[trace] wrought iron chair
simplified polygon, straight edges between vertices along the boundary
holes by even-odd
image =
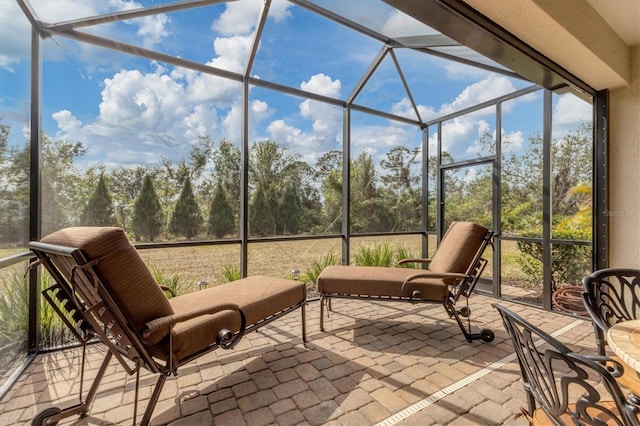
[[[442,304],[450,317],[454,317],[467,341],[478,339],[488,342],[494,340],[494,333],[488,329],[483,329],[478,333],[471,333],[470,312],[468,300],[488,262],[482,255],[492,240],[493,232],[478,224],[470,222],[452,222],[431,259],[404,259],[399,264],[418,263],[428,265],[427,269],[399,267],[351,266],[334,265],[326,267],[317,278],[317,288],[320,294],[320,328],[324,331],[324,305],[331,309],[331,298],[351,298],[393,301],[408,301],[412,303],[435,303]],[[460,309],[456,308],[456,304],[462,296],[467,304]],[[463,322],[461,317],[467,317],[467,326]]]
[[[612,374],[598,362],[606,358],[601,356],[589,357],[575,353],[551,336],[508,309],[499,305],[492,305],[499,311],[505,328],[511,339],[520,367],[529,408],[522,411],[532,425],[639,425],[638,414],[639,408],[627,400]]]
[[[31,425],[55,424],[68,416],[87,414],[109,364],[115,358],[128,375],[135,375],[135,397],[133,423],[137,423],[137,408],[140,371],[144,369],[159,376],[140,424],[148,424],[167,377],[177,374],[180,367],[217,348],[232,349],[244,334],[298,308],[302,310],[302,340],[306,343],[305,316],[306,290],[304,284],[296,281],[257,276],[167,299],[122,229],[111,227],[75,227],[58,231],[29,246],[38,259],[34,264],[42,264],[56,282],[42,293],[84,348],[81,363],[79,402],[67,408],[49,407],[37,414]],[[85,397],[83,390],[86,346],[93,341],[99,341],[105,348],[104,360]]]
[[[631,268],[605,268],[594,272],[582,279],[583,291],[582,297],[583,302],[594,326],[597,350],[600,355],[606,355],[607,343],[606,336],[610,327],[619,322],[635,319],[640,319],[640,270]],[[614,354],[609,356],[623,366],[622,372],[613,372],[619,375],[618,380],[624,387],[632,391],[635,395],[640,395],[640,380],[636,371]],[[640,399],[636,396],[635,399],[640,403]]]

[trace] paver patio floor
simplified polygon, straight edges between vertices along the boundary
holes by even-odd
[[[152,419],[153,424],[188,425],[373,425],[377,424],[428,425],[525,425],[526,421],[516,415],[525,402],[519,371],[512,348],[493,303],[505,305],[579,351],[595,353],[592,323],[581,318],[548,312],[480,295],[473,295],[471,299],[472,329],[491,328],[497,336],[492,343],[466,341],[454,320],[449,318],[442,306],[395,302],[334,300],[332,313],[325,321],[325,332],[319,331],[319,301],[310,301],[307,310],[308,345],[303,345],[300,336],[300,314],[294,312],[248,335],[232,350],[217,350],[181,368],[178,376],[167,380]],[[0,402],[0,425],[29,424],[33,416],[46,407],[73,405],[78,399],[80,348],[39,355]],[[109,425],[132,424],[135,376],[128,376],[116,361],[112,361],[88,416],[80,420],[76,415],[60,423],[67,425]],[[156,379],[146,372],[141,375],[139,421]],[[89,349],[87,377],[94,377],[103,357],[103,347],[93,344]]]

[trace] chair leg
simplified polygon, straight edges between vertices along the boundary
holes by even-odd
[[[323,294],[321,294],[320,299],[320,330],[323,331],[324,331],[324,313],[325,295]]]
[[[39,426],[42,425],[57,424],[59,421],[74,415],[78,415],[82,417],[86,416],[89,409],[94,399],[102,379],[113,356],[112,352],[107,351],[105,357],[87,394],[86,398],[82,401],[82,394],[79,395],[79,403],[64,409],[56,407],[50,407],[43,410],[34,417],[31,424]]]
[[[302,337],[303,343],[306,347],[307,340],[306,329],[306,300],[302,303],[301,309],[301,313],[302,319],[301,317],[302,325]]]
[[[160,374],[156,383],[156,385],[151,396],[144,414],[140,424],[144,426],[148,425],[150,421],[153,411],[159,399],[162,390],[167,378],[166,374]],[[135,416],[134,418],[134,425],[135,423]]]
[[[468,342],[472,342],[474,340],[480,339],[484,342],[490,342],[494,340],[495,336],[492,330],[486,329],[480,330],[480,333],[471,333],[471,326],[469,316],[471,311],[467,308],[466,310],[467,314],[467,326],[466,328],[458,312],[455,307],[455,304],[452,300],[448,299],[442,304],[449,315],[454,317],[460,328],[465,338]]]
[[[87,406],[90,406],[97,392],[98,387],[105,373],[113,355],[112,351],[107,351],[107,352],[94,381],[87,395],[86,402]]]

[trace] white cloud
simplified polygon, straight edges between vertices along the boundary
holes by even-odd
[[[275,141],[279,144],[303,155],[310,155],[315,156],[315,153],[320,152],[326,149],[335,149],[334,143],[339,139],[339,135],[341,128],[336,122],[325,119],[318,119],[313,121],[312,126],[312,131],[306,132],[299,128],[287,123],[284,119],[276,119],[269,123],[266,128],[269,138]]]
[[[481,148],[479,144],[479,140],[486,131],[490,131],[490,125],[484,120],[477,116],[465,115],[444,122],[442,126],[442,150],[448,152],[457,161],[464,159],[475,158],[480,153],[487,154]],[[436,149],[437,137],[437,133],[433,132],[429,138],[429,151],[433,153]]]
[[[183,122],[185,129],[184,134],[187,140],[194,141],[200,137],[212,134],[216,130],[218,121],[217,115],[217,111],[204,105],[195,105],[189,115],[184,118]]]
[[[194,71],[186,70],[181,70],[179,74],[182,74],[186,83],[185,101],[192,102],[217,102],[220,106],[227,105],[240,95],[240,83],[235,81],[207,74],[202,74]]]
[[[180,68],[169,68],[155,63],[155,71],[145,73],[140,70],[122,70],[105,79],[99,106],[99,117],[85,125],[69,111],[60,111],[52,116],[58,123],[58,136],[89,143],[96,149],[90,149],[87,158],[91,161],[92,152],[98,153],[98,145],[103,152],[123,151],[123,146],[130,144],[149,147],[147,151],[155,154],[155,163],[159,161],[160,156],[175,156],[204,135],[238,142],[241,125],[241,86],[239,82]],[[251,42],[251,35],[244,36],[234,35],[227,38],[218,37],[212,43],[214,57],[207,65],[242,73]],[[266,102],[255,99],[251,105],[250,118],[252,125],[260,122],[273,113]],[[158,28],[147,22],[146,30],[150,37],[162,28],[162,21],[156,21]],[[114,0],[110,4],[122,9],[134,7],[133,2]],[[144,154],[127,156],[128,162],[138,162],[145,158]],[[275,6],[276,16],[286,17],[286,7]]]
[[[489,72],[480,68],[474,67],[457,62],[446,61],[444,67],[446,73],[446,77],[450,79],[457,80],[478,80],[487,76]]]
[[[394,11],[383,25],[381,29],[382,34],[384,34],[390,37],[398,37],[422,35],[435,34],[439,33],[417,20],[399,11]]]
[[[326,96],[336,98],[340,96],[341,84],[340,80],[334,80],[322,73],[314,75],[307,81],[301,83],[300,87],[302,90]]]
[[[231,104],[226,115],[223,117],[220,132],[220,137],[235,143],[240,143],[240,131],[242,124],[242,103],[239,97]],[[274,112],[267,102],[256,99],[249,104],[249,115],[250,131],[249,140],[253,140],[259,137],[256,130],[262,122],[274,113]]]
[[[262,6],[262,2],[235,2],[227,4],[224,12],[212,23],[211,28],[219,33],[223,36],[229,36],[239,34],[249,35],[257,23]]]
[[[143,46],[149,48],[162,41],[162,39],[170,34],[167,25],[172,21],[164,14],[160,14],[124,21],[126,24],[138,26],[137,34],[142,37]],[[109,5],[117,11],[126,11],[141,8],[141,4],[137,2],[129,0],[109,0]]]
[[[161,156],[172,156],[196,142],[201,135],[219,135],[221,131],[217,110],[207,103],[190,102],[185,94],[188,92],[187,83],[178,81],[158,67],[156,72],[144,74],[138,70],[124,70],[105,80],[99,111],[100,117],[85,125],[69,111],[63,109],[51,115],[58,125],[57,137],[82,141],[88,148],[87,161],[95,161],[96,156],[111,153],[109,158],[113,159],[113,151],[128,151],[127,146],[146,147],[121,162],[139,164],[145,157],[144,151],[155,154],[154,164],[161,160]]]
[[[524,149],[525,141],[522,131],[516,131],[508,133],[504,133],[503,129],[502,142],[502,153],[520,152]]]
[[[311,120],[314,134],[302,140],[298,139],[298,144],[304,145],[313,144],[326,141],[332,141],[336,139],[337,134],[341,132],[342,124],[341,118],[336,113],[336,107],[331,105],[308,99],[300,103],[299,110],[302,117]],[[341,84],[340,80],[334,80],[324,74],[320,73],[312,76],[309,80],[301,83],[300,88],[306,91],[334,98],[339,98],[341,90]]]
[[[570,126],[574,127],[581,121],[591,121],[593,112],[592,105],[572,94],[568,93],[560,96],[553,110],[553,121],[554,125],[563,126]]]
[[[293,15],[289,9],[293,6],[291,3],[285,0],[273,0],[269,12],[269,18],[277,22],[282,22]]]
[[[397,115],[408,118],[413,119],[417,119],[414,109],[408,97],[404,97],[401,101],[392,105],[391,113]],[[417,107],[420,117],[424,121],[428,121],[436,117],[437,115],[436,111],[432,107],[423,105],[417,105]]]
[[[164,125],[165,120],[181,115],[185,111],[181,108],[185,90],[182,86],[165,74],[155,73],[143,74],[138,70],[118,72],[113,78],[104,80],[105,87],[102,93],[102,101],[99,108],[101,119],[109,123],[130,124],[136,123],[144,128],[153,128]]]
[[[70,111],[66,110],[62,110],[53,114],[52,116],[58,123],[58,127],[63,133],[68,135],[77,133],[81,130],[82,126],[82,122],[72,115]]]
[[[266,102],[259,100],[255,100],[250,104],[250,109],[252,114],[256,120],[261,121],[269,115],[271,114],[271,110]]]
[[[170,21],[167,15],[162,14],[143,18],[142,18],[139,30],[137,32],[143,39],[143,46],[148,48],[160,43],[164,38],[171,34],[167,29],[167,25]]]
[[[486,120],[482,119],[476,122],[474,128],[476,133],[472,143],[467,148],[465,158],[470,158],[486,156],[493,154],[493,152],[487,151],[486,138],[489,137],[491,141],[495,141],[495,132],[491,130],[491,125]]]
[[[14,1],[0,0],[0,68],[11,71],[16,63],[29,59],[31,25]],[[95,16],[103,14],[142,7],[139,3],[127,0],[85,0],[77,2],[42,0],[30,0],[37,19],[49,23],[61,22]],[[90,45],[73,42],[61,37],[54,36],[53,39],[45,39],[42,51],[45,60],[62,60],[72,57],[83,62],[90,72],[102,67],[117,66],[116,53]],[[171,33],[168,28],[170,21],[166,15],[162,14],[125,21],[121,24],[101,25],[86,28],[82,30],[102,37],[123,39],[123,25],[127,24],[135,29],[138,39],[128,41],[134,44],[140,43],[145,47],[151,47],[159,43]],[[125,41],[134,35],[125,36]]]
[[[493,131],[487,119],[495,115],[495,107],[491,106],[444,122],[442,126],[442,149],[450,153],[455,160],[467,159],[491,154],[484,150],[480,140],[486,132],[490,132],[495,139],[495,128]],[[431,113],[431,117],[423,116],[423,120],[427,120],[442,116],[470,107],[477,105],[483,102],[515,91],[516,89],[507,77],[494,74],[489,74],[482,80],[467,86],[452,102],[442,104],[437,112],[433,113],[433,109],[426,109]],[[504,104],[503,113],[509,113],[519,102],[528,102],[536,99],[536,94],[530,94],[510,101]],[[506,136],[510,138],[512,143],[508,149],[515,151],[521,149],[524,143],[521,132],[512,132]],[[429,146],[430,152],[435,152],[437,139],[437,133],[431,132],[429,139]]]
[[[77,115],[63,109],[52,115],[58,124],[59,136],[91,144],[93,152],[101,148],[115,162],[117,150],[118,161],[140,162],[146,159],[146,153],[131,154],[127,147],[148,146],[156,161],[165,153],[174,154],[197,140],[202,134],[237,141],[241,127],[241,83],[185,69],[158,66],[151,72],[129,69],[113,73],[105,80],[99,103],[99,117],[93,118]],[[342,110],[338,107],[307,99],[298,103],[299,115],[289,118],[296,111],[275,111],[265,100],[253,99],[250,108],[251,132],[267,132],[270,137],[283,145],[303,153],[309,158],[326,149],[334,149],[342,137]],[[209,65],[239,73],[243,72],[262,2],[229,2],[224,12],[211,26],[223,36],[212,41],[213,53]],[[513,86],[506,77],[490,75],[483,80],[468,87],[449,103],[441,105],[439,110],[425,105],[418,106],[423,121],[460,109],[514,90]],[[386,127],[381,119],[376,126],[359,124],[351,130],[355,149],[384,154],[392,147],[405,144],[416,139],[412,132],[420,131],[392,124]],[[448,122],[444,127],[447,147],[467,146],[488,124],[481,121],[487,112],[483,110],[475,115]],[[342,81],[318,72],[299,85],[302,90],[340,99]],[[171,20],[157,15],[155,20],[136,19],[130,22],[138,26],[138,35],[152,45],[167,36]],[[385,31],[414,33],[419,29],[424,33],[426,27],[405,15],[396,13],[386,22]],[[269,12],[270,19],[280,21],[290,16],[290,2],[274,1]],[[393,112],[408,117],[416,117],[412,107],[406,98],[393,106]],[[109,7],[122,10],[135,7],[137,2],[122,0],[110,0]],[[98,13],[103,3],[96,1],[83,4],[85,16]],[[96,49],[90,46],[79,45],[79,49]],[[273,115],[279,119],[268,122]],[[90,63],[88,53],[84,60]]]
[[[515,91],[516,90],[512,83],[507,77],[494,74],[490,74],[484,79],[478,82],[472,84],[466,88],[449,104],[444,104],[441,108],[441,113],[449,113],[469,107],[477,105],[483,102]]]
[[[41,0],[32,0],[31,3],[38,18],[46,22],[60,22],[94,16],[111,9],[107,7],[110,4],[100,0],[88,0],[80,2]]]
[[[303,136],[301,130],[293,127],[286,124],[284,120],[279,119],[272,122],[268,125],[267,130],[273,140],[277,141],[281,145],[290,145],[299,144],[300,137]]]
[[[488,156],[495,153],[487,151],[486,146],[480,141],[489,134],[492,141],[496,140],[496,131],[488,121],[475,115],[466,115],[444,122],[442,126],[442,149],[452,155],[455,161],[474,158],[481,156]],[[503,131],[502,139],[503,143],[502,148],[504,153],[513,152],[522,152],[525,145],[525,139],[521,130],[506,133]],[[435,152],[437,140],[437,133],[434,132],[429,135],[429,148],[430,152]]]
[[[477,121],[468,116],[464,116],[455,118],[446,122],[442,126],[442,150],[445,151],[452,152],[459,151],[459,147],[467,147],[469,138],[473,134],[477,123]],[[438,135],[434,132],[431,138],[435,139]]]
[[[239,131],[242,127],[242,102],[238,100],[232,104],[227,113],[222,120],[222,132],[221,137],[227,140],[238,143],[240,142],[240,133]]]
[[[10,72],[14,72],[13,66],[25,59],[29,58],[30,52],[30,36],[31,28],[26,18],[24,18],[17,2],[0,0],[0,68]]]
[[[223,36],[239,35],[247,35],[252,33],[258,21],[262,7],[262,2],[238,2],[228,3],[224,12],[212,23],[211,28],[219,33]],[[278,22],[280,22],[292,15],[288,9],[293,5],[284,1],[274,1],[271,5],[268,16]]]
[[[15,72],[13,65],[17,64],[20,61],[16,58],[14,58],[4,55],[0,55],[0,68],[4,69],[7,71],[12,73]]]
[[[240,73],[244,70],[244,66],[249,53],[252,41],[252,36],[243,36],[236,35],[226,38],[215,38],[213,45],[215,54],[218,56],[209,63],[209,64],[216,67]]]
[[[373,125],[361,126],[352,129],[351,133],[352,145],[355,152],[359,152],[366,151],[370,153],[375,157],[378,153],[382,154],[387,152],[392,148],[396,146],[409,146],[408,142],[411,138],[406,128],[392,125],[387,126]]]

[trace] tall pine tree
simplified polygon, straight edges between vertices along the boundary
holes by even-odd
[[[274,201],[269,190],[262,185],[262,183],[258,183],[251,203],[249,209],[250,224],[249,229],[251,235],[264,236],[274,235],[276,222],[273,213]]]
[[[214,235],[218,238],[222,238],[233,231],[235,227],[235,223],[233,210],[226,192],[222,185],[222,181],[220,179],[216,186],[211,202],[207,227],[207,233],[210,235]]]
[[[150,241],[154,241],[155,237],[160,235],[164,221],[164,217],[158,196],[153,185],[153,181],[150,175],[145,175],[142,188],[140,193],[134,204],[133,225],[133,229],[136,239],[145,238]]]
[[[83,225],[92,226],[112,226],[116,224],[112,200],[108,190],[107,184],[103,174],[101,174],[96,188],[84,210],[81,219]]]
[[[299,196],[296,189],[293,184],[289,184],[286,188],[279,210],[278,220],[279,224],[282,228],[282,233],[287,234],[296,234],[299,230],[302,217],[302,209]]]
[[[194,195],[190,179],[191,178],[187,177],[171,218],[169,226],[169,230],[172,234],[183,236],[189,239],[197,235],[199,231],[203,221],[199,208]]]

